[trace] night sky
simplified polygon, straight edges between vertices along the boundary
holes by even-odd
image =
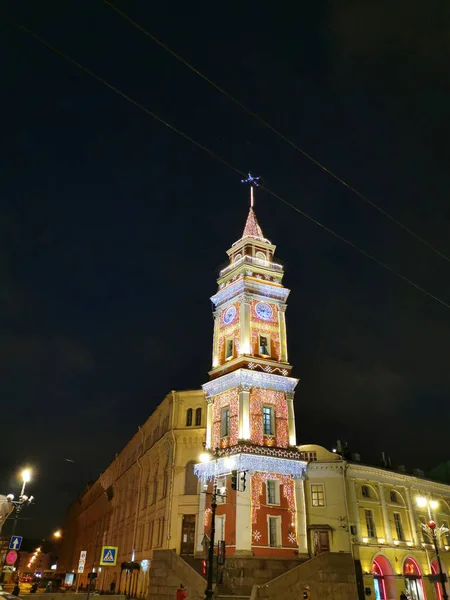
[[[197,389],[206,380],[211,358],[212,324],[210,297],[216,290],[216,276],[226,260],[225,250],[240,237],[248,210],[248,191],[234,172],[13,26],[13,22],[27,27],[244,172],[263,176],[266,187],[448,303],[450,264],[357,197],[159,47],[100,0],[33,1],[12,0],[2,3],[0,47],[2,62],[0,189],[0,394],[2,405],[0,492],[17,491],[16,471],[26,463],[35,469],[35,480],[28,488],[37,498],[17,533],[45,536],[62,524],[64,512],[88,480],[94,480],[171,389]],[[450,9],[443,1],[367,0],[280,3],[179,3],[138,0],[115,4],[283,134],[449,257],[449,107]],[[287,313],[290,358],[299,381],[295,403],[299,443],[315,442],[331,447],[340,436],[367,461],[376,461],[384,449],[396,464],[429,468],[448,457],[450,311],[260,190],[256,195],[256,213],[265,235],[278,246],[276,257],[286,266],[285,285],[292,290]]]

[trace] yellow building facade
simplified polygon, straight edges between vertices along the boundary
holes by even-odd
[[[448,574],[450,567],[450,535],[448,531],[450,520],[450,486],[395,471],[342,460],[340,456],[315,445],[299,446],[308,462],[307,475],[304,484],[308,552],[312,555],[327,551],[352,553],[358,574],[359,569],[364,595],[371,595],[377,600],[397,600],[403,590],[411,600],[442,599],[441,585],[436,581],[439,570],[430,530],[426,525],[431,516],[439,529],[437,535],[443,570]]]
[[[206,404],[203,391],[170,392],[163,401],[96,481],[88,486],[76,502],[70,507],[64,529],[64,541],[58,563],[59,568],[77,572],[81,550],[88,551],[84,571],[78,575],[78,585],[87,586],[87,573],[94,569],[98,574],[96,587],[107,591],[114,580],[116,592],[125,590],[125,575],[119,566],[124,562],[134,561],[140,565],[140,571],[133,579],[133,589],[141,596],[146,596],[149,584],[148,569],[154,549],[173,549],[179,554],[193,554],[199,507],[198,481],[193,469],[202,450],[205,438]],[[117,566],[99,567],[100,552],[103,545],[118,546]]]

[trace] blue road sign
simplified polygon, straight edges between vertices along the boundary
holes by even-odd
[[[118,548],[113,546],[103,546],[101,554],[100,565],[105,566],[115,566],[117,561]]]
[[[10,550],[13,550],[18,551],[20,548],[22,543],[23,537],[21,536],[12,536],[10,540],[9,547]]]

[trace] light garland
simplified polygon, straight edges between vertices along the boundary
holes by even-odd
[[[203,523],[205,528],[207,528],[209,525],[209,516],[211,512],[211,508],[207,508],[204,513]]]
[[[290,291],[289,289],[260,281],[251,280],[240,278],[220,289],[215,295],[210,298],[216,308],[234,297],[236,297],[243,292],[257,294],[265,298],[271,298],[277,300],[286,301],[289,295]]]
[[[249,454],[246,453],[225,455],[217,460],[213,459],[206,463],[199,463],[194,466],[194,472],[198,478],[204,481],[211,480],[215,476],[220,476],[229,474],[232,470],[243,471],[269,473],[276,473],[277,477],[285,475],[289,475],[293,479],[298,479],[303,477],[306,470],[307,462],[297,459],[283,458],[279,458],[275,456],[270,456],[269,452],[277,453],[277,449],[267,448],[260,449],[267,453],[263,455]],[[288,455],[294,454],[287,450],[283,451]],[[294,455],[297,457],[298,453]]]
[[[206,395],[212,397],[224,392],[240,385],[247,385],[251,387],[258,387],[265,388],[269,390],[274,390],[288,392],[293,392],[298,382],[298,379],[257,371],[252,371],[248,369],[239,369],[201,385]]]
[[[293,522],[295,528],[295,516],[296,510],[294,482],[291,475],[283,475],[276,473],[258,472],[251,475],[251,500],[252,522],[254,525],[257,521],[257,513],[261,505],[260,499],[263,492],[263,484],[266,484],[267,480],[270,479],[278,480],[283,486],[283,496],[287,499],[288,509],[291,514],[291,527]]]
[[[212,447],[216,448],[236,445],[238,441],[239,427],[239,393],[237,387],[228,391],[218,395],[214,398],[213,409]],[[222,409],[228,406],[230,411],[229,418],[229,435],[225,438],[221,438],[221,429]]]
[[[258,388],[253,388],[250,397],[250,438],[252,442],[258,445],[274,445],[280,448],[285,448],[289,447],[288,415],[286,398],[283,392]],[[263,405],[274,406],[276,429],[276,439],[272,436],[264,436],[263,431]]]

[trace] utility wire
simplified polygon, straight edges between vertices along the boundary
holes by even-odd
[[[156,43],[193,72],[204,80],[219,92],[225,96],[254,118],[318,167],[376,210],[435,253],[443,259],[450,263],[450,258],[408,227],[340,177],[304,150],[297,145],[260,116],[249,108],[209,78],[160,40],[122,11],[108,0],[103,0],[105,4]]]
[[[205,146],[169,123],[140,103],[108,82],[104,79],[63,52],[23,25],[15,24],[18,29],[26,33],[53,52],[66,60],[123,98],[173,131],[199,148],[212,157],[216,159],[229,168],[243,177],[248,176],[245,172],[233,165]],[[384,268],[416,289],[442,305],[450,309],[450,304],[429,292],[422,287],[350,241],[323,224],[303,211],[268,188],[263,185],[259,185],[260,188],[327,232]]]

